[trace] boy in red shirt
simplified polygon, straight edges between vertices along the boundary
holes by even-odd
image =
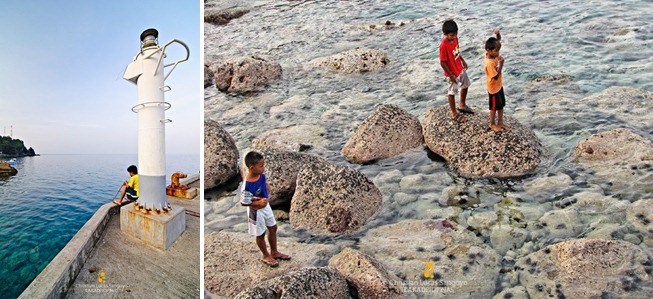
[[[468,88],[471,83],[465,71],[468,67],[467,64],[460,54],[457,34],[458,30],[457,24],[452,20],[447,20],[442,24],[442,29],[445,36],[440,45],[440,64],[444,71],[445,76],[447,77],[449,82],[448,95],[448,100],[452,115],[452,119],[459,123],[463,123],[468,120],[458,112],[471,113],[475,113],[465,103]],[[458,84],[461,84],[460,99],[460,105],[456,109],[455,96],[458,90]]]

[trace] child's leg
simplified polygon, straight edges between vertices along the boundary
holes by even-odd
[[[292,258],[291,257],[278,251],[277,246],[277,225],[273,225],[275,226],[268,227],[268,233],[269,231],[268,239],[271,249],[270,254],[273,258],[277,258],[283,260],[289,260]]]
[[[452,118],[455,118],[457,114],[457,112],[455,104],[455,96],[453,95],[448,95],[449,106],[452,114]]]
[[[468,88],[461,88],[460,97],[460,108],[462,108],[466,107],[466,98],[468,90]]]
[[[122,187],[119,199],[116,201],[117,200],[113,200],[113,202],[119,205],[122,204],[122,201],[125,196],[127,186],[126,188],[126,186],[122,186]]]
[[[501,131],[501,127],[496,124],[495,123],[496,110],[490,110],[490,126],[491,130],[497,132]]]
[[[498,111],[498,120],[497,125],[503,129],[508,130],[509,130],[509,127],[504,124],[503,121],[503,109],[499,110]]]
[[[259,236],[256,237],[256,242],[258,247],[263,255],[263,261],[274,261],[274,259],[270,254],[267,249],[267,246],[265,240],[265,233],[264,233]]]

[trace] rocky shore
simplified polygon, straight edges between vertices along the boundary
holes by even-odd
[[[511,82],[505,122],[512,130],[498,133],[489,131],[483,83],[471,88],[467,103],[477,111],[462,125],[451,120],[442,82],[432,79],[436,61],[422,56],[424,49],[402,56],[401,50],[414,41],[416,32],[431,30],[437,18],[349,25],[312,23],[320,34],[293,40],[285,39],[283,30],[303,30],[302,24],[290,24],[276,31],[280,40],[266,40],[267,44],[247,48],[246,55],[259,56],[283,69],[280,75],[252,74],[265,80],[243,78],[242,82],[262,82],[245,92],[215,87],[216,76],[210,73],[213,64],[207,66],[206,112],[235,141],[225,150],[242,155],[251,148],[264,153],[271,190],[270,199],[279,221],[279,249],[294,257],[273,269],[259,262],[260,254],[252,238],[247,235],[243,208],[238,205],[238,191],[228,190],[206,200],[205,229],[214,233],[206,237],[205,258],[206,291],[214,297],[263,298],[274,296],[298,298],[331,296],[337,298],[647,298],[653,291],[653,178],[650,111],[653,107],[652,92],[630,87],[601,88],[599,92],[587,92],[573,75],[524,73],[516,66],[510,74]],[[276,17],[251,7],[248,13],[224,26],[243,30],[258,17],[269,21]],[[286,3],[283,13],[300,14],[309,3]],[[321,31],[348,40],[334,47]],[[383,49],[382,44],[361,40],[402,41]],[[217,146],[208,154],[222,156]],[[237,59],[223,54],[222,61]]]

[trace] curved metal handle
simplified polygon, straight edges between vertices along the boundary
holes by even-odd
[[[161,63],[163,58],[165,55],[165,50],[170,44],[177,43],[183,46],[186,50],[187,54],[185,58],[181,59],[169,64],[165,64],[164,67],[174,66],[170,70],[164,77],[164,82],[180,62],[183,62],[188,60],[190,56],[190,51],[188,46],[183,42],[177,39],[172,39],[161,47],[155,51],[144,57],[145,60],[161,50],[161,54],[159,57],[157,63],[157,68],[155,68],[154,73],[156,74],[158,67]]]

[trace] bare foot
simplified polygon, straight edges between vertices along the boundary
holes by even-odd
[[[277,252],[272,253],[271,256],[276,259],[283,260],[290,260],[291,258],[290,256],[277,251]]]
[[[495,132],[499,132],[503,130],[500,126],[493,124],[491,124],[490,127],[491,130]]]
[[[112,202],[117,205],[121,205],[122,201],[123,200],[119,201],[113,200]]]
[[[498,124],[498,126],[502,128],[502,129],[506,131],[510,131],[510,128],[504,124],[502,123]]]

